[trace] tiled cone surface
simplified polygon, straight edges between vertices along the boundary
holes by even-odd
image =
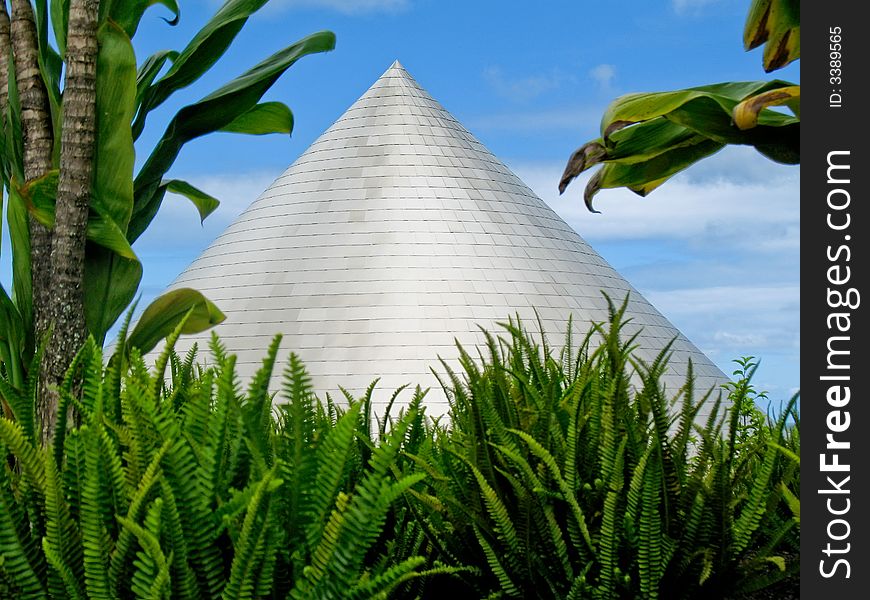
[[[408,383],[432,386],[427,405],[431,415],[446,413],[447,403],[430,368],[443,372],[438,356],[456,367],[456,339],[474,355],[482,339],[479,327],[502,333],[496,323],[518,313],[527,327],[537,329],[536,310],[553,345],[562,346],[568,315],[572,315],[578,342],[592,323],[608,319],[602,290],[619,303],[631,292],[629,333],[642,328],[636,356],[650,362],[667,342],[676,337],[667,385],[674,392],[683,383],[689,359],[693,362],[699,391],[726,381],[725,376],[570,227],[440,105],[396,62],[291,166],[173,282],[172,286],[197,288],[218,305],[228,318],[215,329],[229,350],[238,355],[237,368],[243,381],[256,371],[274,334],[284,334],[279,366],[291,350],[303,359],[318,393],[340,398],[339,385],[359,396],[376,377],[380,377],[374,404],[380,412],[397,386]],[[181,338],[178,349],[185,352],[195,340],[204,350],[209,333]],[[410,392],[403,393],[395,408],[410,400]]]

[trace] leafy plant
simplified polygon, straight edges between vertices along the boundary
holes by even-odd
[[[724,412],[723,397],[713,390],[696,397],[691,377],[671,400],[659,382],[667,362],[667,348],[649,365],[632,358],[633,337],[624,338],[624,307],[611,304],[611,322],[597,328],[574,350],[569,333],[563,350],[556,355],[544,338],[539,344],[514,321],[505,325],[507,339],[488,337],[487,355],[482,365],[463,352],[462,375],[447,370],[442,381],[451,401],[450,425],[434,428],[433,443],[413,458],[431,472],[431,478],[411,492],[428,535],[447,562],[486,566],[482,577],[465,576],[467,588],[482,596],[514,598],[721,598],[768,586],[797,572],[794,526],[782,488],[794,489],[795,468],[775,444],[793,444],[796,424],[788,428],[785,414],[792,414],[793,401],[780,418],[754,433],[748,431],[740,453],[737,444],[739,411]],[[734,386],[729,400],[739,405],[748,395],[748,381]],[[702,423],[698,416],[703,404],[712,403],[712,415]],[[591,344],[591,335],[601,335],[601,344]]]
[[[425,393],[418,388],[397,416],[372,414],[373,384],[361,398],[317,399],[301,361],[291,353],[277,394],[269,391],[280,338],[271,343],[262,366],[243,393],[234,372],[234,357],[213,337],[208,367],[197,364],[196,348],[181,358],[171,348],[185,325],[183,318],[175,327],[153,371],[148,372],[135,347],[126,353],[126,325],[113,357],[105,364],[99,346],[90,340],[69,370],[62,389],[61,420],[52,446],[40,447],[34,409],[38,356],[22,394],[0,382],[7,403],[0,424],[0,591],[13,597],[149,597],[431,598],[444,596],[506,598],[735,598],[794,578],[799,560],[799,415],[794,400],[761,427],[741,427],[741,410],[727,410],[725,396],[696,395],[691,376],[672,399],[659,382],[667,364],[668,347],[649,365],[632,357],[633,337],[625,337],[625,305],[611,305],[611,322],[597,326],[576,348],[569,332],[558,354],[542,339],[539,343],[517,322],[507,322],[503,339],[487,335],[486,355],[475,359],[463,352],[460,373],[445,367],[442,382],[451,404],[449,422],[425,420]],[[741,359],[740,377],[727,391],[734,408],[753,398],[751,359]],[[698,411],[712,401],[712,414],[701,422]],[[80,397],[71,391],[77,377],[83,383]],[[67,418],[76,406],[79,422]]]
[[[800,86],[781,80],[746,82],[727,82],[668,92],[629,94],[616,99],[609,105],[602,118],[599,138],[583,145],[570,157],[559,184],[560,194],[580,174],[593,166],[602,165],[587,183],[584,193],[585,205],[593,213],[593,198],[601,189],[625,187],[641,196],[646,196],[674,175],[730,144],[750,145],[767,158],[786,164],[798,164],[800,160]],[[744,32],[744,45],[748,51],[764,44],[763,65],[766,72],[781,68],[800,57],[799,1],[795,0],[752,0]],[[782,105],[791,110],[791,115],[775,111],[768,107]]]
[[[231,357],[216,339],[211,341],[211,367],[197,366],[195,349],[182,359],[170,349],[184,325],[179,323],[151,373],[134,349],[127,361],[123,333],[117,354],[105,366],[99,346],[91,339],[70,367],[61,396],[63,417],[75,405],[81,424],[70,424],[62,417],[53,444],[41,448],[34,426],[32,397],[22,397],[7,389],[14,418],[0,417],[0,589],[16,597],[131,598],[382,598],[413,580],[457,570],[435,565],[428,571],[411,537],[404,552],[386,537],[414,525],[388,523],[403,493],[426,476],[422,473],[396,474],[393,467],[421,424],[417,405],[401,415],[378,437],[371,436],[370,398],[350,402],[346,409],[320,402],[312,394],[307,373],[295,356],[291,354],[277,399],[268,391],[280,338],[276,338],[246,392],[241,393]],[[82,378],[81,398],[72,393],[71,384],[77,374]]]
[[[10,287],[0,287],[0,359],[6,380],[18,390],[27,377],[26,367],[40,338],[54,325],[54,338],[48,346],[40,395],[40,419],[49,438],[57,401],[53,391],[80,344],[67,348],[68,342],[92,335],[98,346],[137,293],[143,269],[131,246],[155,218],[167,191],[189,197],[204,220],[218,205],[217,200],[186,182],[165,178],[186,142],[216,131],[252,134],[289,133],[293,125],[292,113],[282,102],[260,102],[263,95],[287,69],[304,56],[334,49],[335,37],[331,32],[318,32],[284,48],[195,103],[182,108],[167,122],[165,131],[136,174],[134,144],[156,109],[176,92],[196,82],[218,62],[252,14],[261,8],[267,0],[228,0],[181,50],[161,50],[138,64],[131,41],[147,8],[160,3],[174,15],[170,25],[178,22],[179,10],[176,0],[158,2],[94,0],[56,2],[15,0],[12,4],[11,36],[5,2],[0,9],[0,181],[8,194],[7,219],[12,252],[13,275]],[[187,328],[201,330],[223,320],[219,310],[200,294],[188,290],[157,301],[159,306],[171,303],[193,306],[208,319],[189,319]],[[157,310],[147,311],[142,327],[151,329],[145,340],[169,333]],[[75,210],[68,207],[66,182],[79,178]],[[75,79],[81,64],[91,64],[96,77]],[[66,72],[66,87],[77,92],[61,94],[61,76]],[[79,119],[75,124],[64,125],[66,117]],[[58,283],[59,272],[69,279]],[[84,232],[75,224],[80,216]],[[141,340],[133,335],[131,345]]]

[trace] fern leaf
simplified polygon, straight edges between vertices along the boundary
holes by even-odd
[[[271,493],[281,485],[282,481],[274,478],[274,471],[268,471],[256,488],[248,506],[241,534],[235,548],[235,552],[228,581],[222,595],[225,600],[252,598],[259,582],[253,577],[256,573],[256,566],[253,561],[256,554],[266,552],[274,553],[278,548],[261,549],[267,528],[270,505],[269,501]]]

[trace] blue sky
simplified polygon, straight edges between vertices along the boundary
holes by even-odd
[[[244,137],[221,133],[187,145],[172,172],[218,196],[224,205],[200,227],[194,209],[179,198],[168,197],[161,214],[135,247],[144,265],[143,304],[161,291],[191,260],[376,80],[394,59],[399,59],[420,84],[546,201],[727,373],[733,371],[732,358],[750,354],[763,359],[755,383],[777,401],[793,393],[799,381],[799,169],[775,164],[747,149],[728,149],[698,165],[644,199],[622,191],[602,191],[595,203],[602,214],[589,214],[581,202],[584,180],[574,183],[561,199],[556,188],[564,163],[574,148],[597,136],[599,118],[609,101],[622,93],[674,89],[718,81],[768,78],[760,67],[760,50],[745,54],[740,39],[748,0],[573,1],[565,2],[418,0],[272,0],[247,26],[218,67],[151,116],[139,153],[143,156],[177,108],[200,97],[273,52],[316,30],[329,29],[337,34],[336,51],[306,58],[291,68],[266,97],[288,103],[297,122],[293,136]],[[180,48],[220,4],[215,0],[182,1],[181,23],[171,28],[158,17],[168,13],[159,5],[147,13],[135,41],[139,62],[156,49]],[[798,80],[798,67],[794,65],[775,74],[780,78]]]

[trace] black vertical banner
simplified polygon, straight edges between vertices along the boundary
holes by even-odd
[[[867,525],[870,448],[870,333],[867,326],[870,294],[867,284],[870,259],[866,250],[870,227],[870,169],[867,115],[870,104],[866,81],[870,72],[870,31],[867,27],[866,3],[851,0],[807,1],[801,2],[801,279],[802,301],[801,326],[801,445],[802,462],[801,499],[801,594],[802,598],[847,600],[870,597],[870,530]]]

